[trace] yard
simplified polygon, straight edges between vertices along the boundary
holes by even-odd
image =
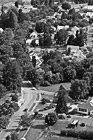
[[[83,117],[79,116],[79,117],[74,116],[72,117],[71,115],[71,120],[67,121],[69,120],[58,120],[58,121],[54,126],[50,126],[50,129],[47,135],[48,136],[44,136],[42,140],[67,140],[71,139],[69,140],[74,140],[78,138],[66,137],[60,136],[60,131],[62,130],[69,129],[73,129],[71,130],[75,129],[75,131],[84,131],[82,130],[92,131],[93,129],[93,121],[92,123],[93,119],[85,117]],[[74,120],[77,119],[79,120],[79,125],[77,127],[73,128],[67,128],[68,124],[73,120]],[[85,127],[81,127],[80,125],[82,122],[86,124],[86,126]],[[79,137],[78,140],[80,140]],[[46,139],[44,138],[46,137]]]
[[[59,88],[61,84],[66,90],[69,90],[71,85],[71,83],[61,83],[59,84],[55,84],[45,87],[40,86],[39,89],[42,90],[52,92],[56,92],[60,89]]]

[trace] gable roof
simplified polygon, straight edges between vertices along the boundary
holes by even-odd
[[[89,97],[88,101],[85,103],[80,104],[79,103],[78,108],[87,109],[88,109],[89,113],[92,109],[93,111],[93,98],[91,97]]]

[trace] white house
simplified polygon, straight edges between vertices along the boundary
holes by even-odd
[[[93,115],[93,97],[89,97],[88,101],[85,103],[79,104],[78,107],[77,111],[80,113],[88,115]]]
[[[79,50],[79,46],[69,45],[67,45],[67,52],[69,47],[70,49],[71,47],[71,52],[78,52]]]

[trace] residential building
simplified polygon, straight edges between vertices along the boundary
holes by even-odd
[[[88,101],[80,104],[78,106],[78,110],[76,110],[80,113],[88,115],[93,115],[93,97],[89,97]]]

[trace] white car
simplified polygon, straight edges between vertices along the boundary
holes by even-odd
[[[22,140],[26,140],[26,138],[22,137],[24,138],[19,139]]]

